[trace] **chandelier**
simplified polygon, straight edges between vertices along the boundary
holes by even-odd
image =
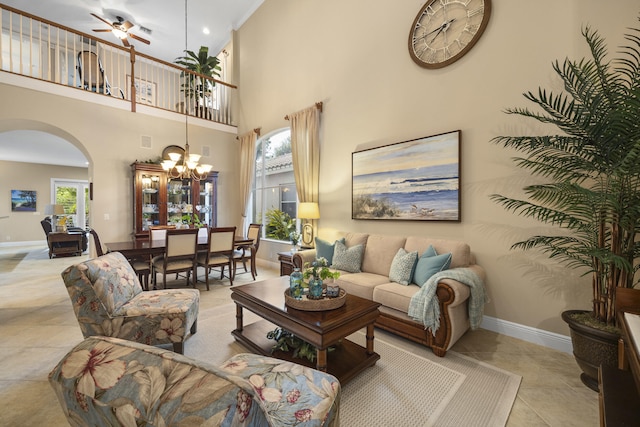
[[[198,181],[206,179],[213,166],[208,164],[199,164],[200,154],[191,154],[189,151],[188,128],[188,113],[185,108],[185,147],[183,155],[174,152],[168,154],[171,160],[164,160],[161,164],[163,168],[168,174],[170,178],[177,179],[192,179]],[[187,0],[185,0],[185,52],[188,48],[187,37],[188,24],[187,26]]]

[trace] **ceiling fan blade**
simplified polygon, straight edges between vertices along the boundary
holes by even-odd
[[[130,43],[129,43],[127,38],[126,37],[120,40],[122,41],[122,42],[125,47],[130,47]]]
[[[128,35],[134,39],[149,45],[150,43],[150,41],[141,37],[138,36],[132,33],[128,33]]]
[[[93,29],[94,32],[112,32],[112,29]]]
[[[132,28],[134,24],[127,20],[123,21],[125,22],[121,22],[121,26],[122,26],[124,31],[126,32],[127,31],[131,28]]]
[[[93,13],[90,13],[91,15],[100,20],[111,27],[112,27],[112,23],[97,15]]]

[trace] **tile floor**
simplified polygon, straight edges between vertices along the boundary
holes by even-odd
[[[0,248],[0,372],[0,426],[63,426],[67,424],[47,379],[47,374],[64,354],[82,338],[60,275],[68,265],[82,261],[88,257],[56,258],[49,260],[45,246],[15,246]],[[484,330],[469,331],[452,349],[517,374],[523,377],[507,426],[511,427],[530,426],[576,426],[585,427],[598,425],[598,411],[597,394],[584,386],[579,379],[579,369],[571,355]],[[230,302],[229,286],[226,282],[214,281],[209,293],[201,286],[201,310]],[[278,270],[259,265],[260,279],[278,275]],[[251,282],[251,274],[238,274],[235,284]]]

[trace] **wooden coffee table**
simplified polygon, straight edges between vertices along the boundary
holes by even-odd
[[[325,371],[335,376],[343,384],[368,367],[373,366],[380,357],[374,350],[374,324],[379,314],[379,304],[353,295],[347,295],[345,304],[338,309],[323,311],[305,311],[294,309],[285,305],[284,291],[289,287],[289,276],[284,276],[244,285],[232,287],[232,298],[236,304],[237,327],[232,333],[235,339],[257,353],[290,361]],[[317,348],[316,365],[305,359],[292,357],[290,353],[279,351],[271,352],[276,341],[266,338],[267,333],[278,326],[294,334]],[[366,348],[349,341],[344,337],[366,327]],[[243,307],[264,319],[248,325],[243,325]],[[335,346],[334,350],[327,352],[330,346]]]

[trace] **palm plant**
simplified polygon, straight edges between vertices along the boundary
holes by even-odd
[[[296,227],[295,220],[288,214],[279,209],[273,208],[267,211],[265,215],[267,220],[266,229],[266,237],[274,239],[288,241],[292,232],[296,231]]]
[[[174,62],[184,67],[194,73],[186,73],[184,72],[180,75],[185,79],[182,85],[182,90],[187,98],[194,98],[196,105],[201,106],[206,99],[210,96],[215,84],[214,77],[219,77],[221,68],[217,57],[209,55],[207,46],[201,46],[197,53],[190,50],[185,50],[185,56],[177,58]],[[211,80],[207,79],[202,79],[198,74],[213,78]]]
[[[557,127],[557,134],[537,136],[500,136],[493,139],[494,143],[517,150],[521,156],[514,158],[516,165],[549,182],[525,186],[525,201],[495,194],[490,197],[511,212],[568,230],[560,235],[537,235],[513,244],[512,249],[536,249],[572,268],[582,268],[592,276],[593,298],[593,314],[598,321],[615,324],[615,300],[617,287],[635,287],[634,276],[639,267],[640,243],[640,127],[640,30],[631,28],[625,36],[626,43],[613,61],[606,61],[607,49],[598,32],[586,27],[581,31],[591,51],[591,58],[575,61],[567,59],[553,64],[553,68],[564,84],[564,90],[557,93],[540,88],[536,93],[528,92],[523,95],[543,112],[526,108],[510,108],[505,112]]]

